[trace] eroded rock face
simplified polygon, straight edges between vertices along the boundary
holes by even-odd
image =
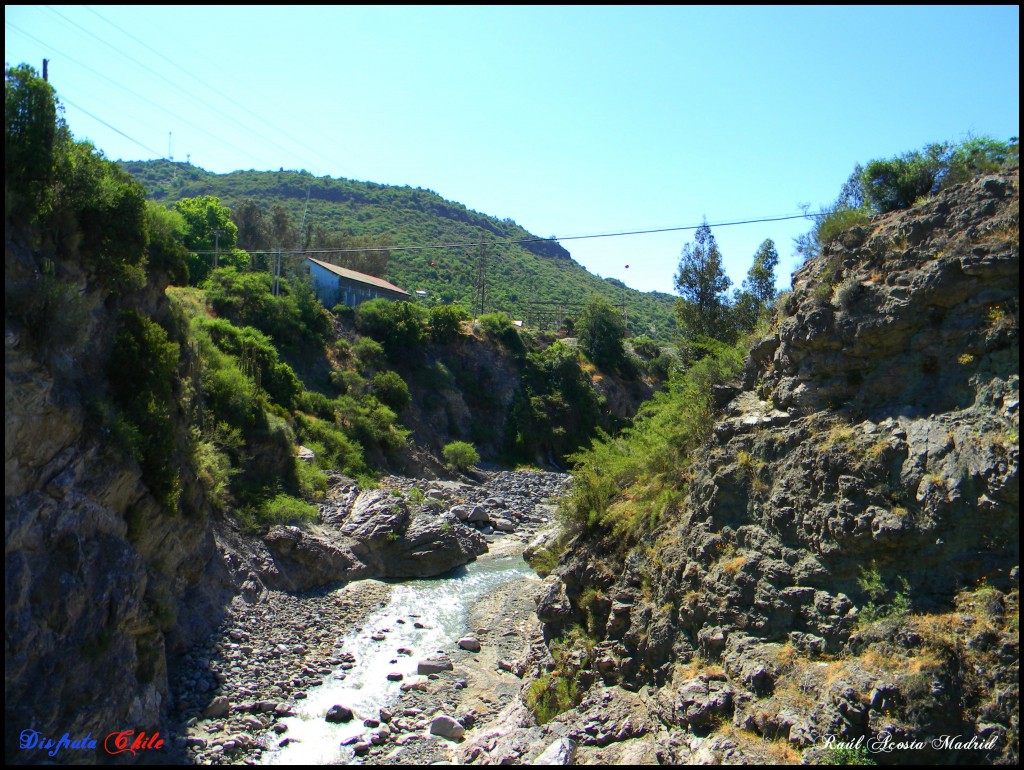
[[[997,736],[990,758],[1013,761],[1018,754],[1007,738],[1017,725],[1018,704],[997,694],[1018,691],[1016,618],[1019,559],[1019,301],[1018,178],[1016,172],[979,179],[945,192],[917,208],[885,216],[866,228],[853,230],[794,274],[794,288],[776,332],[753,346],[741,382],[714,392],[718,414],[711,441],[689,469],[687,495],[676,516],[636,550],[615,556],[616,542],[583,539],[570,549],[537,600],[548,638],[580,624],[598,639],[580,674],[608,685],[654,688],[666,726],[697,736],[697,740],[670,738],[661,748],[678,761],[749,761],[758,756],[743,734],[813,753],[828,734],[853,740],[887,731],[897,739],[946,734]],[[598,713],[585,702],[567,717],[570,737]],[[986,669],[985,683],[965,684],[957,673],[962,666]],[[966,646],[942,648],[944,627],[958,627]],[[975,685],[988,705],[957,708]],[[906,608],[934,614],[921,620],[900,613]],[[920,754],[914,761],[938,761],[940,756]],[[726,723],[743,733],[718,731]]]
[[[323,524],[305,528],[277,526],[272,528],[263,539],[272,562],[261,575],[269,587],[300,591],[329,583],[374,577],[399,578],[418,578],[438,576],[469,562],[487,551],[486,540],[479,532],[462,524],[455,516],[438,516],[428,505],[413,509],[404,499],[380,490],[370,490],[349,495],[342,493],[335,499],[342,501],[325,512]]]
[[[211,529],[202,514],[189,518],[169,514],[150,496],[137,467],[86,428],[86,415],[74,390],[62,384],[52,371],[36,362],[14,334],[5,336],[5,627],[6,757],[15,763],[34,760],[19,750],[19,732],[31,728],[48,737],[99,735],[130,725],[149,730],[161,726],[167,703],[167,653],[182,649],[216,624],[231,592],[228,576],[218,559]],[[90,753],[80,749],[75,760],[90,761]]]

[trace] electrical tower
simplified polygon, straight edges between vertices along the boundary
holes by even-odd
[[[490,252],[489,246],[482,246],[478,249],[477,272],[474,296],[474,304],[477,308],[477,315],[478,317],[484,314],[487,296],[487,275]]]

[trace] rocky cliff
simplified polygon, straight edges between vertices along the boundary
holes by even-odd
[[[29,729],[55,741],[67,732],[73,740],[127,729],[152,731],[160,727],[168,690],[167,653],[187,646],[216,623],[231,592],[226,573],[216,555],[213,534],[197,491],[185,482],[183,513],[172,513],[152,496],[141,472],[88,412],[86,392],[98,392],[112,341],[113,311],[105,307],[104,294],[82,274],[70,270],[61,276],[82,299],[82,346],[47,355],[31,343],[23,327],[8,322],[5,335],[5,757],[15,762],[34,761],[19,749],[19,734]],[[8,242],[7,284],[31,280],[33,259]],[[160,291],[140,293],[133,301],[156,317],[167,310]]]
[[[578,748],[576,762],[785,762],[857,757],[922,762],[1007,762],[1018,758],[1019,382],[1019,174],[1015,171],[974,180],[847,233],[797,272],[773,332],[753,346],[741,381],[715,391],[718,410],[712,437],[678,478],[685,495],[674,514],[625,554],[612,536],[583,535],[568,548],[539,600],[538,612],[557,656],[539,662],[534,675],[569,675],[585,693],[579,705],[542,727],[522,728],[512,737],[466,748],[476,762],[528,759],[559,739]],[[577,639],[572,655],[565,655],[566,638]]]

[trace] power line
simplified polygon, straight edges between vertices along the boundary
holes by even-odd
[[[94,38],[130,61],[149,72],[158,78],[210,110],[231,122],[233,129],[241,128],[265,143],[287,154],[294,155],[294,151],[289,151],[272,140],[261,134],[246,123],[238,120],[236,116],[229,115],[219,108],[196,95],[193,91],[170,79],[97,35],[49,6],[46,6],[47,10],[55,14],[82,32]],[[128,34],[111,22],[107,22],[123,33]],[[197,77],[200,82],[204,82]]]
[[[556,242],[566,240],[579,240],[695,230],[705,225],[694,225],[582,235],[566,236],[537,237],[496,241],[485,241],[414,246],[377,247],[317,250],[298,250],[286,252],[293,255],[328,254],[388,251],[386,252],[458,248],[469,248],[485,246],[508,245],[542,242]],[[805,214],[712,223],[707,223],[707,227],[722,227],[808,218]],[[246,251],[250,254],[258,254],[275,253],[268,251]],[[199,251],[198,254],[209,254],[213,251]]]
[[[43,41],[15,25],[5,20],[5,26],[9,26],[17,32],[48,48],[73,63],[105,80],[139,100],[151,105],[162,112],[208,136],[216,142],[232,149],[259,163],[260,159],[240,149],[237,144],[220,138],[214,134],[177,113],[171,111],[150,99],[139,94],[109,77]],[[155,152],[156,157],[164,157],[161,153]]]
[[[69,104],[100,123],[141,147],[149,152],[159,155],[159,153],[143,144],[137,140],[76,104],[72,101],[62,96],[60,98],[63,103]]]
[[[347,168],[332,159],[298,141],[290,134],[215,87],[206,79],[199,77],[105,17],[89,6],[84,6],[84,8],[120,32],[190,77],[221,98],[234,105],[283,136],[303,150],[319,157],[344,172]],[[255,134],[262,139],[287,152],[284,148],[261,135]]]

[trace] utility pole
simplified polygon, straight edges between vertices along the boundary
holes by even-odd
[[[215,229],[211,232],[215,235],[215,254],[214,269],[217,269],[219,264],[219,240],[220,236],[225,232],[219,229]]]
[[[44,57],[42,67],[42,77],[44,82],[48,82],[48,66],[49,60]]]
[[[307,186],[307,193],[304,211],[302,221],[300,228],[300,236],[303,240],[304,248],[308,248],[309,244],[309,240],[306,235],[305,230],[311,190],[311,182]]]
[[[274,276],[273,281],[272,293],[275,297],[279,295],[280,289],[280,279],[282,255],[280,251],[280,247],[276,247],[274,252],[273,271]]]

